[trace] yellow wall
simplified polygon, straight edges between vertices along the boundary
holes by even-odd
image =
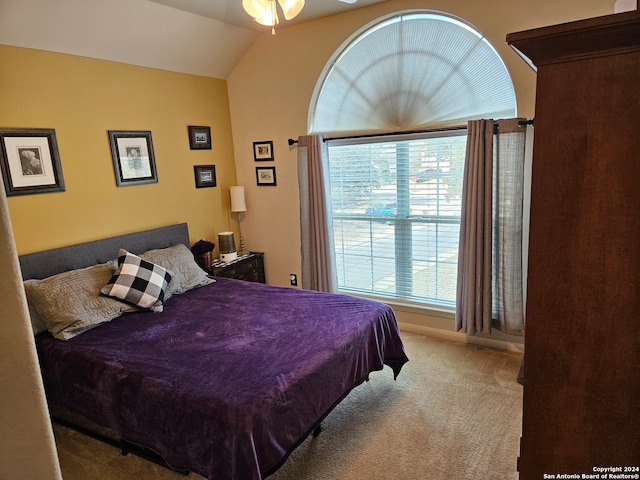
[[[568,0],[560,2],[551,0],[523,0],[515,3],[511,0],[392,0],[313,22],[287,28],[283,21],[274,36],[267,32],[257,40],[229,77],[228,82],[238,183],[246,185],[247,213],[243,228],[248,249],[265,251],[265,266],[269,283],[287,285],[290,273],[300,273],[299,208],[296,157],[297,148],[288,146],[287,139],[308,133],[307,118],[315,85],[332,54],[355,32],[371,21],[393,12],[414,9],[433,9],[461,17],[485,34],[504,60],[515,86],[518,106],[518,115],[531,118],[534,114],[536,75],[504,41],[508,33],[613,13],[615,0]],[[256,187],[254,162],[252,154],[252,141],[274,140],[275,162],[258,162],[276,166],[278,187]],[[401,308],[395,308],[401,321],[439,329],[446,323],[453,330],[453,322],[450,318],[446,321],[439,315],[415,315],[413,309],[404,316]]]
[[[192,244],[202,237],[216,241],[217,232],[230,229],[228,185],[234,185],[236,178],[226,81],[218,79],[170,72],[75,56],[0,45],[0,128],[55,128],[66,188],[65,192],[15,196],[8,198],[15,239],[19,254],[180,222],[188,222]],[[121,187],[116,186],[107,130],[151,130],[159,183]],[[213,150],[189,150],[188,125],[211,125]],[[217,187],[195,189],[193,165],[216,164]]]
[[[299,205],[295,146],[289,147],[286,139],[307,133],[307,118],[313,90],[329,58],[350,35],[371,21],[395,11],[430,8],[456,15],[475,25],[497,49],[504,60],[514,82],[520,116],[534,117],[535,73],[506,45],[505,36],[511,32],[613,13],[614,0],[521,1],[516,8],[510,0],[428,0],[393,0],[302,25],[278,29],[275,37],[266,32],[252,46],[226,81],[132,66],[111,62],[0,45],[0,127],[56,128],[67,192],[14,197],[8,199],[18,251],[22,253],[183,221],[189,224],[192,242],[200,238],[216,239],[218,231],[239,228],[228,214],[228,186],[236,183],[246,186],[247,213],[243,225],[247,249],[265,252],[266,277],[270,284],[289,285],[289,273],[300,273]],[[152,130],[159,184],[116,188],[107,134],[108,130]],[[212,126],[213,150],[191,151],[188,146],[187,128],[189,124]],[[193,164],[216,164],[218,188],[194,189]],[[274,140],[275,162],[253,162],[252,142]],[[274,165],[277,170],[277,187],[256,186],[255,166]],[[437,328],[453,323],[436,316],[410,314],[410,322]]]
[[[296,27],[280,28],[274,38],[268,33],[259,38],[226,81],[59,54],[0,45],[0,127],[55,128],[66,185],[66,192],[10,197],[8,203],[18,254],[184,221],[189,224],[192,243],[200,238],[214,239],[217,232],[237,226],[228,219],[228,186],[236,183],[245,185],[248,210],[244,224],[247,248],[264,251],[268,283],[287,285],[289,273],[300,273],[299,209],[295,147],[289,147],[286,139],[307,133],[307,115],[315,83],[331,54],[354,32],[372,20],[396,10],[430,8],[461,16],[486,34],[506,62],[516,88],[520,116],[534,116],[535,74],[504,44],[506,33],[612,13],[615,0],[521,0],[516,4],[511,0],[394,0]],[[15,369],[24,381],[10,379],[15,388],[1,399],[5,405],[23,404],[35,410],[33,415],[18,411],[9,422],[7,439],[20,438],[11,445],[12,462],[0,463],[6,469],[22,472],[29,461],[34,471],[50,472],[47,478],[59,478],[59,471],[51,450],[51,433],[43,406],[36,411],[34,404],[43,401],[32,342],[27,328],[25,298],[16,299],[15,275],[9,275],[10,285],[1,285],[1,294],[16,301],[9,306],[10,331],[22,334],[5,336],[18,342],[2,344],[5,364],[16,363]],[[107,130],[152,130],[159,184],[116,188]],[[256,187],[252,141],[274,140],[275,161],[260,163],[277,166],[277,187]],[[453,331],[451,317],[438,311],[428,314],[412,307],[396,307],[399,320],[415,326]],[[214,149],[203,151],[188,150],[187,125],[211,125]],[[197,164],[216,164],[218,188],[194,189],[193,168]],[[15,266],[15,253],[8,232],[0,249],[0,266]],[[39,454],[35,456],[26,445],[37,443]],[[6,225],[5,204],[2,208],[3,230]],[[23,390],[35,393],[25,398]]]

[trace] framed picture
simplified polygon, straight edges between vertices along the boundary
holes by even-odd
[[[211,136],[211,131],[209,126],[188,126],[189,135],[190,149],[212,149]]]
[[[152,139],[150,131],[115,131],[108,131],[117,186],[123,186],[145,184],[158,182]]]
[[[254,154],[254,161],[269,161],[274,160],[273,149],[273,141],[264,141],[262,142],[253,142]]]
[[[56,137],[54,129],[0,129],[0,163],[7,196],[66,191],[65,187],[60,160]]]
[[[275,167],[256,167],[256,177],[258,186],[276,186],[276,172]]]
[[[216,176],[215,165],[201,165],[199,166],[194,166],[195,182],[196,188],[216,187],[217,183],[216,180]]]

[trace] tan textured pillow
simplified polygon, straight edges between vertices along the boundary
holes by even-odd
[[[173,272],[174,275],[169,284],[164,297],[165,302],[171,295],[183,293],[191,289],[196,287],[213,283],[215,280],[208,277],[206,273],[196,262],[191,251],[184,245],[180,244],[175,246],[169,247],[162,249],[150,250],[138,256],[149,262],[159,265],[164,268]]]
[[[103,286],[108,283],[112,275],[112,270],[110,265],[106,263],[62,273],[40,280],[28,280],[24,282],[25,291],[29,302],[35,308],[42,318],[45,326],[50,333],[58,339],[67,340],[89,329],[118,317],[126,312],[139,311],[134,307],[120,301],[101,295],[100,291]]]

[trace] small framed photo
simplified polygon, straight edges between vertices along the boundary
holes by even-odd
[[[276,171],[275,167],[256,167],[256,177],[258,186],[276,186]]]
[[[151,131],[117,131],[111,130],[108,131],[117,186],[124,186],[154,183],[158,182],[155,159],[151,135]]]
[[[198,166],[194,166],[195,182],[196,189],[197,188],[215,187],[217,185],[216,178],[216,174],[215,165],[200,165]]]
[[[211,131],[209,126],[188,126],[189,135],[190,149],[194,150],[201,149],[212,149],[211,135]]]
[[[261,142],[253,142],[254,156],[254,161],[270,161],[274,160],[273,147],[273,141],[265,141]]]
[[[66,191],[65,187],[56,137],[54,129],[0,129],[0,163],[7,196]]]

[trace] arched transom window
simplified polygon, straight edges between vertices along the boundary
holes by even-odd
[[[516,115],[515,91],[505,65],[489,41],[467,22],[449,15],[428,11],[409,11],[394,14],[373,22],[354,34],[333,56],[317,83],[309,114],[309,132],[328,134],[329,178],[338,289],[342,292],[369,295],[451,309],[455,307],[457,266],[467,120],[482,118],[510,118]]]
[[[516,104],[514,88],[506,67],[497,52],[486,38],[470,24],[454,16],[432,11],[405,11],[382,18],[366,26],[347,40],[328,63],[316,86],[309,114],[309,132],[315,133],[358,132],[389,132],[465,124],[467,120],[481,118],[506,118],[516,116]]]

